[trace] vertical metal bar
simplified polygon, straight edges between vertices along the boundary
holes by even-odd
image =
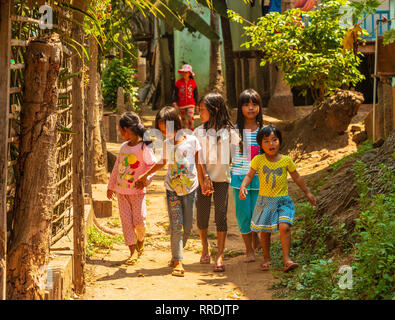
[[[6,270],[7,248],[7,189],[7,176],[8,154],[8,139],[10,91],[10,82],[11,34],[11,8],[13,4],[13,1],[5,0],[0,0],[0,70],[2,70],[0,73],[0,134],[2,138],[0,144],[0,300],[6,300]]]

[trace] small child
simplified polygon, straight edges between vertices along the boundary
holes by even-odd
[[[288,193],[287,172],[289,172],[293,180],[305,194],[311,205],[316,205],[316,199],[305,185],[303,180],[296,170],[296,166],[290,157],[279,153],[282,140],[281,132],[277,127],[269,125],[264,127],[258,132],[257,141],[261,148],[261,154],[257,156],[251,161],[249,171],[243,180],[240,188],[239,197],[241,200],[245,199],[248,192],[246,188],[250,183],[258,170],[259,178],[259,194],[251,221],[251,230],[257,232],[261,232],[261,240],[264,256],[264,261],[261,265],[261,271],[269,270],[270,264],[270,237],[272,232],[279,230],[283,254],[284,271],[286,272],[298,267],[298,264],[292,261],[289,256],[291,244],[291,236],[290,227],[293,225],[295,209],[294,204]]]
[[[192,229],[193,221],[193,211],[196,195],[196,190],[199,184],[196,165],[198,152],[201,148],[196,136],[184,134],[178,112],[175,107],[163,107],[156,116],[155,123],[156,129],[160,130],[163,136],[167,138],[164,145],[163,161],[154,165],[149,171],[140,177],[136,183],[139,187],[144,186],[149,176],[169,163],[167,175],[165,177],[165,181],[167,204],[170,223],[172,259],[169,264],[173,269],[172,276],[184,277],[184,269],[182,264],[183,254],[183,249],[185,246]],[[169,129],[169,127],[174,126],[174,133]],[[169,159],[168,155],[174,155],[174,159]]]
[[[156,160],[153,152],[151,148],[147,146],[152,141],[143,141],[143,137],[146,130],[137,114],[133,112],[126,112],[121,117],[119,123],[119,127],[122,138],[126,140],[121,147],[110,177],[108,186],[107,195],[108,199],[112,199],[115,191],[117,193],[120,215],[125,242],[128,246],[130,250],[130,257],[124,262],[128,265],[132,265],[136,264],[144,249],[144,241],[146,226],[145,222],[146,216],[146,201],[145,196],[146,192],[145,188],[137,189],[135,184],[136,178],[143,174],[155,164]],[[135,257],[135,250],[137,250],[137,256]]]
[[[179,110],[181,118],[181,123],[182,129],[188,129],[193,130],[194,126],[194,117],[195,107],[198,101],[198,97],[197,84],[193,78],[195,75],[192,71],[192,66],[186,64],[182,66],[183,67],[177,71],[182,74],[182,78],[176,81],[173,93],[173,106]]]

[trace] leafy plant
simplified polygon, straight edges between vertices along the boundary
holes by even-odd
[[[261,61],[261,65],[268,63],[275,63],[284,74],[284,80],[292,87],[300,86],[306,88],[300,93],[305,96],[310,89],[316,104],[342,85],[355,85],[365,78],[358,69],[361,53],[354,52],[354,50],[344,50],[342,43],[348,31],[355,27],[340,24],[341,19],[347,12],[344,8],[347,2],[342,0],[334,0],[332,1],[323,1],[312,11],[304,12],[299,9],[292,9],[283,13],[273,12],[258,19],[258,23],[244,27],[245,33],[249,40],[242,45],[248,49],[253,47],[263,52],[264,56]],[[245,20],[235,13],[229,11],[228,15],[233,21],[241,23]],[[353,10],[352,16],[357,18],[360,14],[358,9]],[[377,4],[368,2],[365,6],[372,7]]]
[[[105,249],[109,250],[112,249],[114,243],[122,243],[124,240],[123,235],[115,236],[108,235],[99,231],[94,227],[91,227],[88,232],[88,238],[86,251],[86,255],[89,257],[102,250]]]
[[[137,109],[138,95],[137,97],[138,82],[136,78],[136,70],[128,65],[122,65],[120,59],[114,58],[110,63],[106,70],[105,70],[102,83],[103,87],[103,95],[105,104],[114,108],[116,107],[117,97],[117,91],[120,86],[124,89],[125,96],[130,98],[131,104],[133,109]]]
[[[357,189],[359,196],[358,200],[361,211],[359,218],[355,219],[356,223],[354,237],[355,243],[351,257],[352,286],[348,288],[341,288],[339,282],[341,275],[339,271],[340,261],[328,257],[321,246],[312,246],[304,241],[305,233],[304,225],[312,222],[311,217],[312,212],[306,204],[299,205],[299,214],[303,214],[303,222],[299,223],[292,250],[303,267],[294,274],[281,275],[281,280],[272,288],[277,290],[274,295],[294,299],[328,299],[332,300],[345,299],[395,299],[394,289],[395,273],[395,180],[394,167],[383,164],[379,164],[381,181],[379,190],[387,190],[387,193],[377,193],[378,190],[367,171],[367,165],[361,161],[355,161],[353,168]],[[321,234],[315,233],[315,242],[320,244],[325,236],[325,232]],[[329,232],[340,233],[344,232],[342,224]],[[325,226],[320,226],[316,224],[317,230],[325,231]]]
[[[393,168],[387,168],[385,164],[380,165],[386,172],[382,177],[383,183],[389,183],[392,187],[388,195],[382,194],[375,195],[371,202],[366,199],[371,189],[368,185],[370,180],[364,163],[359,160],[354,167],[358,191],[360,196],[359,200],[362,210],[360,216],[356,221],[356,235],[360,240],[356,245],[355,261],[353,267],[355,278],[355,284],[353,290],[353,295],[358,298],[371,299],[391,299],[395,298],[394,290],[395,272],[395,186],[394,184],[395,176]]]
[[[390,44],[394,42],[395,42],[395,31],[394,29],[390,29],[383,33],[383,44],[386,45]]]

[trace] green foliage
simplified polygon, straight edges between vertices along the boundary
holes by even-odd
[[[117,99],[117,91],[120,86],[124,89],[125,97],[129,96],[132,104],[132,109],[137,109],[137,105],[138,97],[137,92],[138,86],[138,82],[135,76],[137,71],[128,65],[122,65],[120,59],[114,58],[110,63],[104,73],[102,84],[103,88],[103,96],[105,104],[114,108],[116,107]]]
[[[383,33],[383,44],[386,45],[390,44],[394,42],[395,42],[395,29],[390,29]]]
[[[103,248],[108,250],[112,249],[114,243],[122,243],[124,240],[123,235],[115,236],[108,235],[99,231],[94,227],[91,227],[88,232],[88,239],[86,251],[86,255],[89,257],[93,256],[94,254],[98,252],[102,252]]]
[[[348,6],[344,6],[342,9],[347,12],[346,16],[351,18],[352,24],[354,25],[362,18],[366,15],[375,13],[377,8],[381,5],[381,1],[375,0],[360,0],[358,1],[354,1],[350,2]]]
[[[275,296],[293,299],[325,299],[329,300],[352,299],[395,299],[394,283],[395,279],[395,178],[394,167],[383,164],[379,165],[381,181],[375,185],[367,171],[367,165],[361,161],[355,161],[353,168],[357,189],[359,196],[358,201],[361,212],[359,218],[355,219],[356,224],[354,238],[356,242],[353,248],[350,265],[352,272],[352,288],[341,288],[339,284],[341,279],[340,267],[341,263],[333,258],[329,258],[329,252],[324,248],[323,241],[327,233],[344,235],[344,225],[334,228],[326,229],[327,220],[318,224],[313,219],[314,212],[306,203],[298,205],[296,216],[302,217],[294,238],[292,251],[297,261],[303,265],[299,270],[292,274],[282,274],[280,281],[272,288],[277,290]],[[318,229],[314,234],[316,245],[312,246],[309,242],[304,241],[307,225],[315,223],[311,228]],[[390,190],[386,194],[377,192],[381,190]]]
[[[338,24],[345,13],[343,9],[346,2],[338,0],[324,1],[314,11],[303,12],[299,9],[288,10],[282,14],[273,12],[258,19],[257,23],[250,26],[244,27],[245,33],[249,40],[242,45],[248,49],[253,47],[264,52],[264,56],[260,64],[275,63],[284,74],[284,78],[291,87],[300,86],[306,88],[301,92],[305,96],[309,89],[317,103],[338,88],[344,85],[355,85],[365,78],[358,69],[361,60],[360,53],[356,53],[352,50],[343,50],[342,42],[349,28]],[[228,15],[233,21],[241,23],[243,19],[234,12]]]
[[[395,186],[394,182],[395,178],[394,169],[383,164],[381,166],[385,173],[382,176],[382,182],[391,186],[389,195],[379,194],[373,197],[372,201],[365,200],[371,188],[368,184],[370,180],[367,173],[366,164],[358,160],[354,167],[358,191],[360,196],[359,200],[362,211],[359,218],[356,221],[356,234],[359,238],[359,242],[356,245],[355,262],[353,263],[354,279],[353,297],[361,299],[391,299],[395,298],[394,284],[395,280]]]

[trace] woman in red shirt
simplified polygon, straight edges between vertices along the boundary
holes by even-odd
[[[173,106],[179,110],[183,129],[187,129],[194,130],[194,111],[198,101],[198,96],[197,85],[194,79],[193,80],[194,74],[192,71],[192,66],[186,64],[181,67],[178,71],[178,73],[181,73],[183,77],[175,82],[175,87],[173,93]]]

